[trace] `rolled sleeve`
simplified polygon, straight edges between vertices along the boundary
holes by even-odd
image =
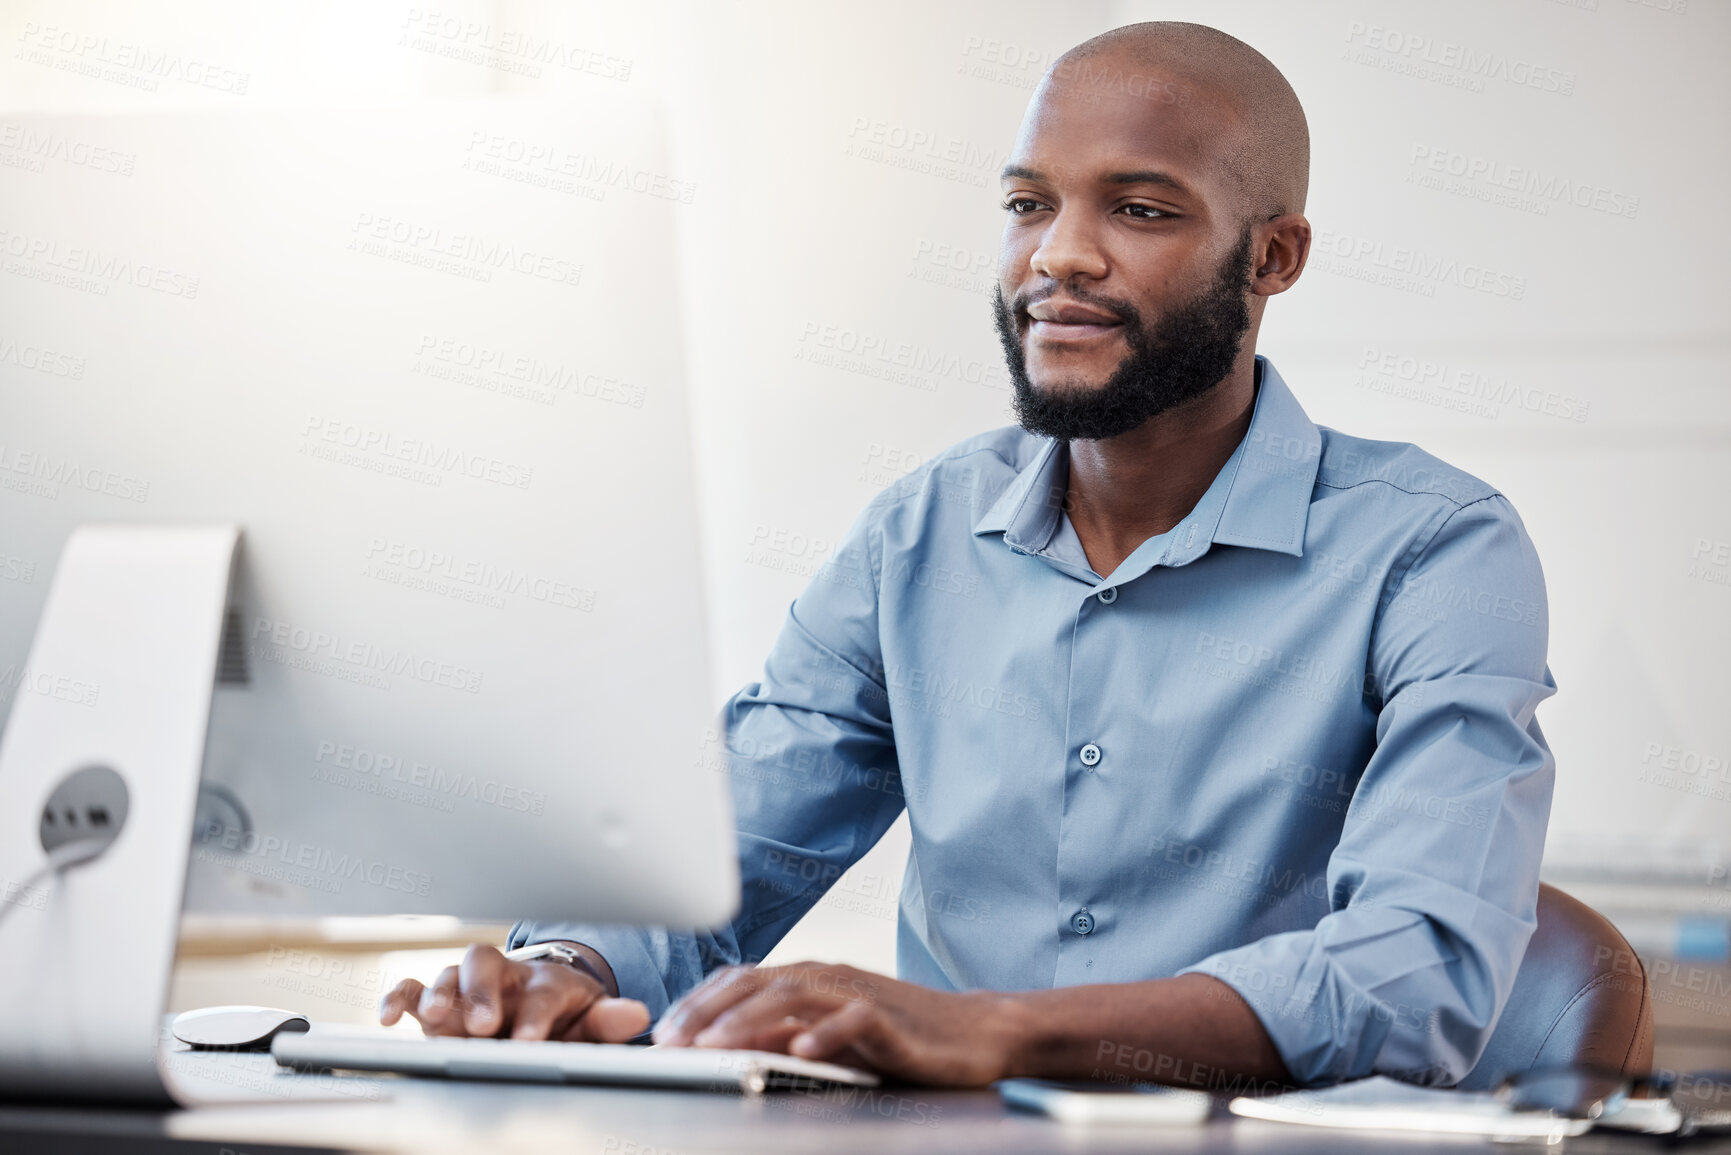
[[[1539,866],[1554,781],[1554,761],[1534,717],[1537,705],[1556,691],[1546,664],[1548,622],[1543,579],[1534,548],[1507,500],[1493,496],[1439,513],[1436,529],[1415,545],[1406,568],[1391,575],[1378,611],[1367,671],[1380,700],[1375,748],[1349,806],[1342,836],[1328,863],[1330,910],[1313,929],[1279,934],[1210,956],[1188,970],[1213,975],[1231,986],[1253,1007],[1295,1079],[1309,1085],[1382,1073],[1426,1084],[1453,1084],[1469,1072],[1495,1028],[1534,926]]]
[[[510,946],[559,939],[581,942],[596,949],[612,967],[622,995],[644,1001],[657,1020],[674,1000],[720,966],[758,962],[891,825],[904,806],[885,685],[878,630],[876,519],[884,498],[872,504],[792,606],[759,682],[743,688],[722,710],[718,767],[728,774],[738,832],[742,901],[738,915],[726,926],[700,931],[527,922],[512,927]]]

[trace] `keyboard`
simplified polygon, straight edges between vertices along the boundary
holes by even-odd
[[[875,1074],[855,1068],[770,1052],[680,1047],[526,1041],[495,1039],[420,1037],[379,1029],[349,1028],[316,1023],[306,1033],[276,1035],[270,1049],[278,1065],[300,1071],[352,1070],[447,1078],[520,1082],[614,1085],[732,1091],[796,1090],[833,1084],[872,1087],[880,1082]]]

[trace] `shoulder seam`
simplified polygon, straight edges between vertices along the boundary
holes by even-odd
[[[962,453],[951,454],[946,450],[908,474],[894,480],[872,498],[867,507],[868,512],[874,510],[886,512],[892,508],[899,508],[907,501],[920,495],[938,469],[950,462],[958,462],[981,453],[990,454],[1008,468],[1014,468],[1014,464],[993,446],[983,445]],[[877,523],[877,517],[873,517],[867,538],[868,550],[868,570],[873,584],[875,596],[881,600],[881,584],[879,572],[882,562],[881,525]],[[877,545],[878,558],[874,560],[869,555],[872,545]],[[908,484],[914,477],[924,472],[918,484]]]
[[[1436,496],[1456,506],[1456,511],[1489,498],[1503,495],[1492,487],[1486,486],[1491,492],[1465,503],[1445,493],[1431,490],[1412,490],[1404,488],[1382,478],[1364,478],[1345,485],[1336,484],[1323,479],[1319,471],[1316,483],[1317,485],[1342,491],[1373,483],[1383,484],[1412,496]]]
[[[989,453],[995,456],[1005,465],[1013,467],[1013,463],[995,448],[991,446],[980,446],[965,453],[948,456],[940,455],[932,459],[932,465],[934,469],[944,462],[961,460],[979,453]]]
[[[1428,550],[1442,531],[1460,512],[1474,505],[1502,496],[1496,492],[1463,504],[1457,503],[1455,508],[1439,519],[1429,534],[1409,548],[1397,568],[1392,569],[1385,585],[1385,590],[1397,590],[1419,558]]]
[[[982,444],[980,448],[970,448],[966,454],[957,454],[952,457],[935,457],[910,473],[906,473],[879,490],[877,495],[867,502],[867,509],[889,509],[923,493],[938,468],[953,461],[965,461],[976,454],[992,454],[1009,469],[1017,468],[1013,462],[989,445]],[[924,474],[916,485],[911,481],[920,473]]]
[[[873,498],[871,504],[897,504],[909,497],[917,495],[924,486],[911,486],[907,483],[922,471],[928,479],[938,468],[947,463],[960,461],[980,453],[991,454],[1007,467],[1014,468],[1014,464],[991,446],[982,446],[954,456],[939,455],[907,474],[892,481]]]
[[[1403,568],[1402,578],[1404,581],[1405,571],[1410,570],[1412,564],[1433,544],[1435,539],[1453,518],[1465,509],[1503,495],[1493,492],[1470,502],[1455,503],[1457,507],[1440,520],[1436,527],[1425,539],[1422,545],[1412,551]]]

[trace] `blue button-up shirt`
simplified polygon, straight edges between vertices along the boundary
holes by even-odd
[[[1531,931],[1555,766],[1533,713],[1555,689],[1546,665],[1547,609],[1539,560],[1511,504],[1490,487],[1407,444],[1362,440],[1313,425],[1274,368],[1263,359],[1250,430],[1192,511],[1104,576],[1094,572],[1064,512],[1068,446],[1009,427],[961,443],[878,495],[792,608],[761,679],[730,700],[719,764],[730,776],[738,823],[743,906],[730,925],[700,933],[519,923],[511,945],[553,937],[587,941],[610,961],[623,993],[648,1001],[653,1015],[719,965],[760,959],[906,808],[912,832],[897,929],[899,977],[937,988],[1018,990],[1208,973],[1230,985],[1253,1007],[1296,1080],[1314,1082],[1380,1073],[1447,1083],[1471,1069],[1502,1009]]]

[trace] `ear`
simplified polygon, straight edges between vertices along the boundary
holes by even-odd
[[[1252,292],[1261,296],[1271,296],[1285,291],[1297,281],[1307,261],[1311,240],[1311,225],[1302,214],[1290,213],[1274,217],[1253,230],[1253,265],[1251,279]]]

